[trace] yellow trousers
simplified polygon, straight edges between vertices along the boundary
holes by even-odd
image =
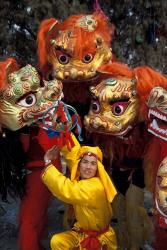
[[[79,242],[80,242],[84,239],[84,235],[71,230],[65,232],[56,234],[52,237],[51,242],[51,249],[54,250],[72,250],[76,248],[80,249],[81,250],[85,250],[80,246]],[[117,249],[117,245],[115,233],[113,229],[111,228],[106,232],[98,237],[100,241],[102,246],[105,245],[107,246],[107,250],[115,250]]]

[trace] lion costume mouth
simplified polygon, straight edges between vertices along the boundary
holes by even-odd
[[[155,109],[149,109],[148,117],[150,121],[148,127],[148,131],[153,134],[160,138],[166,140],[167,142],[167,115],[154,108]]]
[[[151,90],[147,105],[149,107],[148,116],[149,121],[148,126],[148,131],[158,137],[166,141],[167,141],[167,98],[167,91],[161,87],[156,87]]]

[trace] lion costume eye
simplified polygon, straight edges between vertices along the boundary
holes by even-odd
[[[20,99],[19,100],[17,103],[19,105],[25,107],[29,107],[33,106],[36,102],[37,101],[35,93],[32,93],[28,94]]]
[[[122,115],[125,111],[129,104],[128,102],[117,102],[113,104],[112,107],[112,113],[117,116],[118,116]]]
[[[95,113],[100,113],[101,107],[100,109],[100,104],[98,100],[93,100],[91,104],[91,110]]]
[[[68,56],[64,54],[60,54],[58,57],[58,61],[62,64],[67,64],[69,61],[69,57]]]
[[[88,63],[92,61],[93,59],[93,55],[91,54],[86,54],[83,58],[83,62],[86,63]]]
[[[64,52],[59,49],[54,49],[53,52],[54,54],[57,58],[60,64],[61,64],[65,65],[69,63],[69,55],[68,55]]]

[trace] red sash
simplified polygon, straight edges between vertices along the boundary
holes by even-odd
[[[101,244],[98,238],[98,236],[99,236],[104,233],[108,231],[109,230],[109,226],[106,226],[105,228],[100,231],[91,230],[87,230],[81,229],[77,232],[81,233],[85,233],[87,236],[86,238],[82,240],[80,244],[81,244],[81,247],[85,248],[87,250],[98,250],[101,246]]]

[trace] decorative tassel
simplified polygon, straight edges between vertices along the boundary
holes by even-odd
[[[95,0],[93,6],[94,11],[100,11],[98,12],[102,11],[99,3],[98,0]]]
[[[38,118],[37,123],[38,121],[39,126],[43,128],[46,132],[49,138],[57,137],[57,141],[56,145],[60,148],[64,147],[66,144],[69,150],[74,146],[74,143],[71,136],[71,131],[76,125],[77,127],[76,131],[77,130],[79,134],[79,139],[82,140],[81,135],[80,137],[81,131],[81,123],[80,118],[76,112],[76,110],[72,107],[63,103],[64,102],[59,101],[57,105],[51,108],[45,113],[43,118],[42,121]],[[75,114],[72,116],[70,115],[69,110],[73,112]],[[53,123],[54,118],[53,115],[55,115],[55,120],[57,124]],[[56,129],[57,125],[58,125],[59,129]],[[52,119],[50,119],[50,114],[52,117]],[[50,124],[52,125],[47,125]]]
[[[76,121],[76,126],[77,126],[75,130],[75,133],[78,134],[78,138],[80,142],[81,141],[82,143],[83,139],[81,136],[82,128],[81,119],[79,115],[77,114],[76,114],[72,116],[72,120],[74,124]]]

